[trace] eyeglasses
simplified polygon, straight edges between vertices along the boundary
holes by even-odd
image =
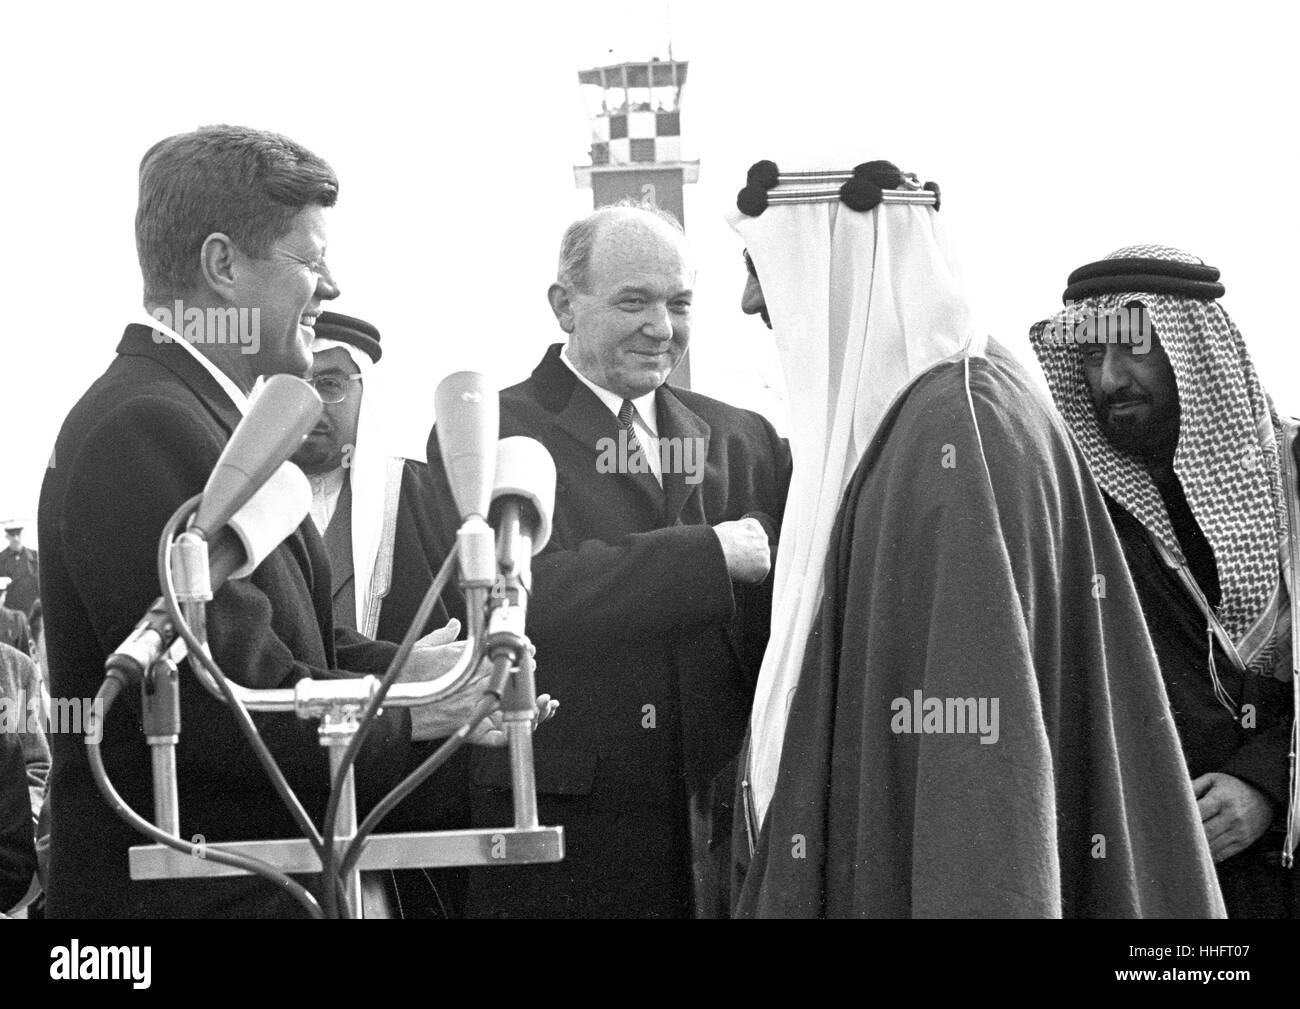
[[[312,386],[325,404],[337,404],[343,402],[349,392],[349,383],[362,381],[361,375],[349,375],[327,374],[312,377],[309,381]]]
[[[748,273],[757,280],[757,273],[751,257],[746,248],[742,252],[743,257]]]

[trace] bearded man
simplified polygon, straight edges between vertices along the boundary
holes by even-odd
[[[1123,248],[1070,274],[1063,312],[1035,326],[1030,335],[1055,398],[1105,494],[1153,639],[1206,833],[1230,916],[1294,916],[1294,877],[1287,868],[1296,846],[1294,755],[1293,598],[1295,566],[1291,533],[1298,511],[1294,422],[1281,420],[1259,380],[1243,338],[1217,299],[1225,293],[1216,269],[1180,249],[1152,245]]]

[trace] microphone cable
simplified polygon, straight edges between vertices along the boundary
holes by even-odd
[[[305,908],[310,917],[319,919],[324,917],[321,906],[306,888],[277,868],[261,860],[206,845],[201,846],[166,833],[134,810],[113,786],[104,763],[101,745],[105,726],[96,717],[97,705],[92,704],[86,728],[86,741],[88,758],[94,780],[109,807],[130,826],[156,841],[190,857],[211,861],[253,873],[266,879],[289,894]],[[102,704],[102,721],[106,723],[109,711],[120,692],[129,684],[122,670],[115,668],[110,671],[98,689],[95,700]]]
[[[189,658],[200,662],[217,683],[240,729],[269,778],[274,789],[303,836],[313,847],[324,865],[325,853],[322,837],[278,766],[243,704],[238,699],[219,666],[193,632],[176,598],[172,577],[170,544],[180,526],[197,508],[203,497],[201,492],[183,503],[166,523],[160,536],[157,565],[164,603],[178,633],[187,645]],[[325,907],[331,918],[337,901],[336,884],[328,877],[323,877]]]
[[[458,547],[453,545],[427,591],[390,664],[360,718],[358,727],[340,759],[331,787],[323,823],[324,837],[323,871],[328,876],[336,872],[335,829],[339,804],[342,798],[342,786],[373,726],[384,699],[404,668],[412,650],[449,580],[458,556]],[[466,669],[466,678],[472,676],[482,658],[483,644],[481,640],[475,643],[475,654]],[[341,889],[348,872],[340,871],[336,878]],[[395,788],[394,792],[402,787],[403,782]]]

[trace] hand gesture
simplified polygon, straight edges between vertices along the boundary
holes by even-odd
[[[1221,862],[1246,849],[1261,837],[1273,819],[1273,809],[1270,800],[1257,789],[1240,779],[1224,773],[1212,772],[1196,778],[1192,783],[1206,836],[1215,862]]]
[[[771,566],[771,552],[767,534],[760,522],[753,518],[745,518],[735,521],[724,522],[712,527],[721,544],[729,576],[733,582],[760,584],[769,573]]]

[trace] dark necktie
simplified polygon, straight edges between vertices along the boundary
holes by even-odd
[[[627,446],[630,465],[633,457],[640,457],[634,469],[648,473],[661,489],[663,485],[662,479],[650,465],[649,459],[645,454],[644,447],[637,436],[634,423],[635,411],[634,404],[629,399],[624,399],[618,414],[619,426],[626,431]]]
[[[629,454],[641,454],[643,450],[635,431],[634,419],[635,407],[631,400],[624,399],[618,414],[618,420],[621,427],[626,431]]]

